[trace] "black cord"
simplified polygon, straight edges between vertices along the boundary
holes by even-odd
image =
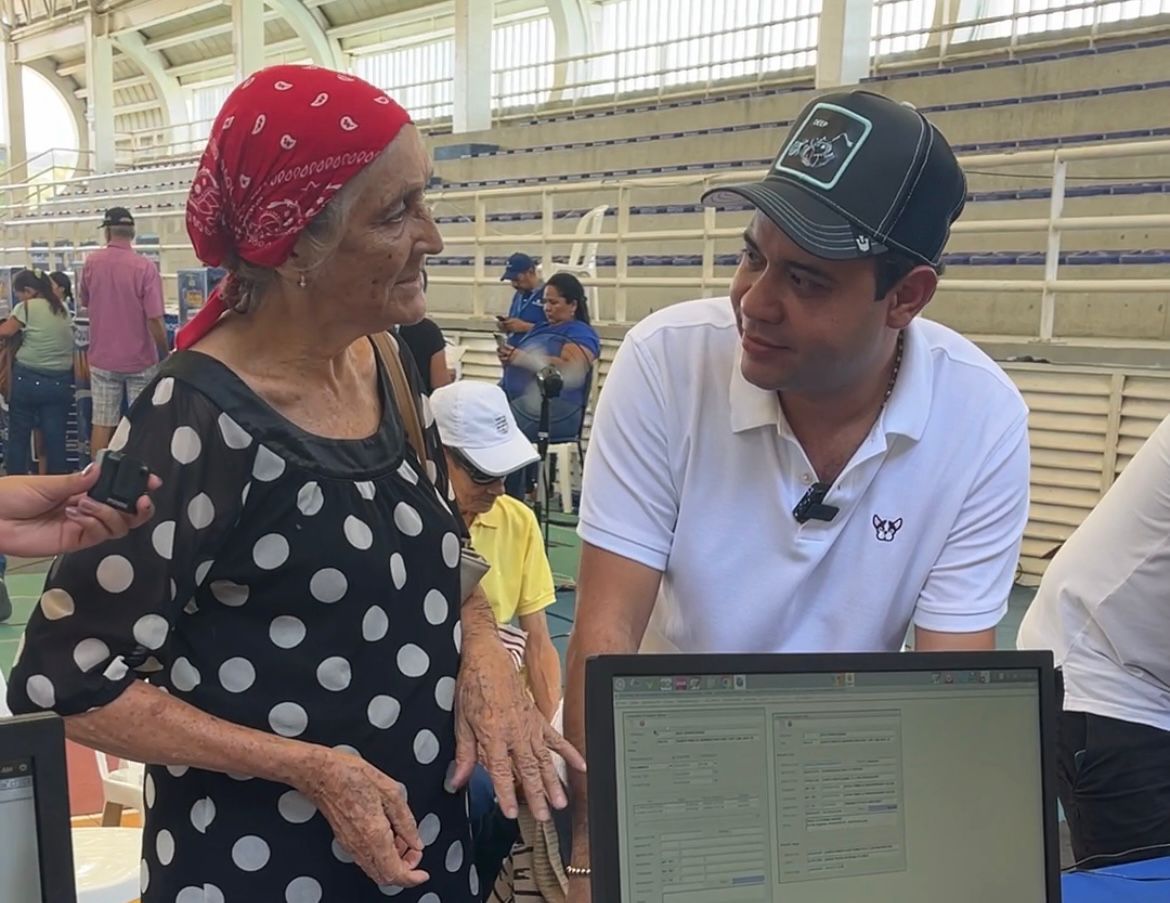
[[[1115,874],[1092,869],[1086,870],[1080,868],[1087,863],[1102,860],[1113,860],[1127,857],[1136,853],[1149,852],[1157,850],[1170,850],[1170,842],[1139,847],[1116,853],[1108,854],[1098,854],[1080,859],[1061,871],[1066,874],[1074,872],[1085,874],[1105,876],[1127,880],[1144,881],[1170,881],[1170,876],[1162,877],[1133,877]]]

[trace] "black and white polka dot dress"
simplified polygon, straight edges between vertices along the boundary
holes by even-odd
[[[404,785],[426,847],[421,866],[432,878],[420,889],[379,888],[354,864],[321,814],[302,794],[276,783],[179,767],[148,767],[145,789],[147,812],[142,873],[143,903],[359,903],[389,898],[420,903],[469,903],[477,898],[464,796],[443,789],[454,755],[453,708],[461,639],[458,602],[459,524],[445,500],[449,490],[440,465],[423,474],[404,437],[384,372],[380,383],[385,413],[379,433],[365,440],[327,440],[304,433],[270,408],[227,368],[207,356],[188,351],[173,357],[119,428],[113,443],[163,477],[154,521],[124,539],[62,558],[52,571],[14,672],[10,696],[19,711],[55,710],[66,716],[107,704],[140,677],[218,718],[255,729],[354,752]],[[427,411],[430,462],[442,461]]]

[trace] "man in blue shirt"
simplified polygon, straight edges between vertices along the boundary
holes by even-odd
[[[507,317],[497,317],[501,331],[509,336],[508,343],[515,346],[523,336],[534,328],[547,322],[543,304],[544,283],[537,272],[535,260],[527,254],[515,253],[508,258],[505,271],[500,282],[510,282],[515,291]]]

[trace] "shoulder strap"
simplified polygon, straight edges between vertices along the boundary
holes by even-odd
[[[424,431],[417,401],[402,364],[397,340],[386,332],[378,332],[371,336],[391,383],[395,404],[404,425],[407,437],[419,460],[425,467],[427,456]]]

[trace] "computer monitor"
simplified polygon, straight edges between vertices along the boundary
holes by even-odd
[[[593,899],[613,903],[842,903],[1059,903],[1060,885],[1055,793],[1050,762],[1055,722],[1052,657],[1046,653],[659,655],[600,657],[587,662],[586,702]]]
[[[54,715],[39,715],[0,719],[0,900],[4,903],[76,903],[63,723]]]

